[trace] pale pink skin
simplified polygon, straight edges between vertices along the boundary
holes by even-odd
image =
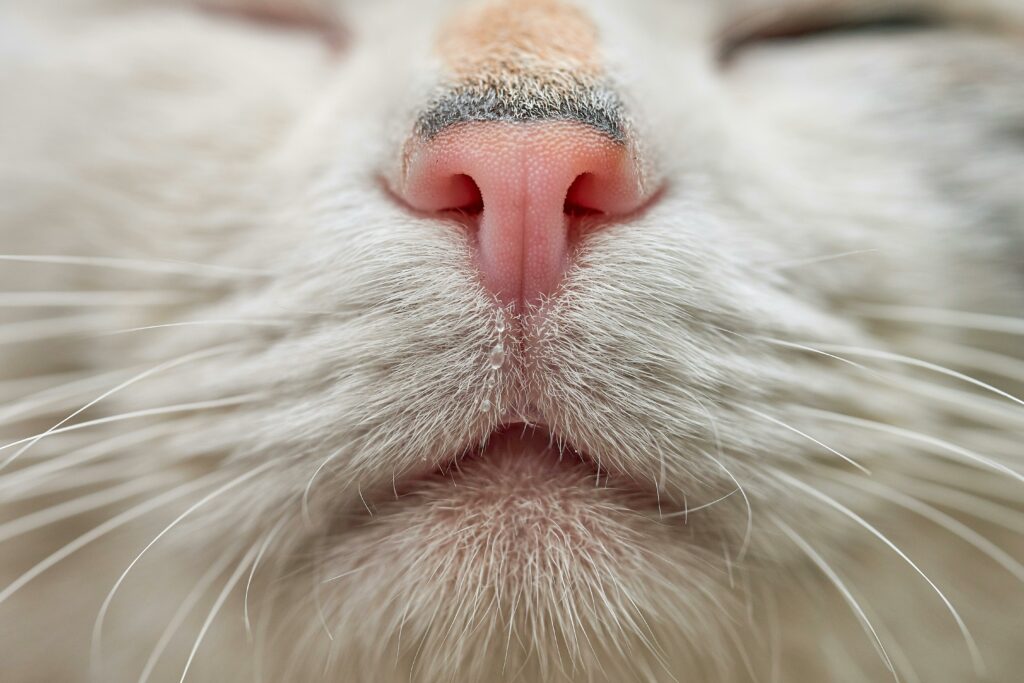
[[[646,201],[638,166],[629,148],[582,124],[567,122],[519,123],[481,122],[460,125],[416,146],[411,153],[400,195],[415,209],[428,212],[442,212],[482,205],[478,231],[476,259],[482,282],[502,304],[534,304],[557,288],[571,260],[570,216],[565,211],[567,204],[610,217],[629,215]]]

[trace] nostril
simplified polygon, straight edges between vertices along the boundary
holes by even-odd
[[[480,192],[480,188],[472,177],[464,173],[457,173],[444,177],[438,177],[430,193],[433,197],[428,209],[442,213],[451,213],[477,215],[483,211],[483,196]]]
[[[593,184],[592,173],[583,173],[576,178],[568,189],[562,212],[571,218],[580,218],[601,215],[607,212],[598,207],[588,192],[588,188]]]
[[[449,181],[449,190],[445,202],[445,206],[440,207],[438,211],[457,213],[461,215],[477,216],[483,212],[483,197],[478,185],[469,175],[465,174],[452,175]]]

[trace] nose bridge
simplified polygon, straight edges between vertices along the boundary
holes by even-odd
[[[581,216],[592,226],[598,213],[606,219],[629,215],[647,200],[646,181],[627,127],[623,104],[604,77],[598,49],[598,30],[582,9],[563,0],[486,0],[466,8],[442,27],[436,47],[445,68],[437,95],[422,111],[403,155],[403,171],[398,193],[415,210],[470,216],[480,281],[502,305],[534,305],[555,292],[572,262],[574,236]]]
[[[442,67],[438,92],[417,118],[416,131],[418,138],[430,139],[451,126],[474,121],[501,121],[518,122],[548,120],[578,121],[620,142],[626,139],[626,119],[620,98],[604,77],[598,29],[582,8],[563,0],[486,0],[463,8],[440,28],[435,47]]]
[[[581,8],[561,0],[487,0],[456,15],[442,28],[438,42],[438,51],[453,76],[460,79],[484,79],[531,70],[539,71],[565,69],[581,75],[596,76],[600,68],[598,57],[598,33],[594,25]]]

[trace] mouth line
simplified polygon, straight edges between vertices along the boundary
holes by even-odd
[[[503,424],[491,432],[481,444],[462,456],[441,464],[436,470],[446,470],[464,463],[487,457],[487,452],[493,442],[505,439],[517,439],[521,442],[536,441],[547,437],[548,445],[546,451],[559,462],[580,463],[593,466],[595,473],[600,474],[601,469],[592,458],[561,437],[548,426],[541,422],[514,421]]]
[[[656,482],[604,464],[545,423],[521,417],[502,422],[474,445],[427,460],[422,467],[409,470],[372,490],[362,490],[350,511],[366,522],[379,515],[408,514],[412,508],[433,514],[475,514],[474,510],[509,512],[514,518],[516,502],[531,501],[532,508],[563,512],[576,504],[592,511],[607,503],[661,523],[668,518],[681,517],[687,521],[689,515],[732,496],[739,488],[723,492],[711,490],[689,502],[698,502],[695,507],[688,506],[686,491],[663,488]],[[495,502],[512,506],[495,508]]]
[[[501,459],[525,459],[538,466],[548,468],[554,472],[560,469],[592,470],[595,485],[601,485],[607,482],[609,474],[597,461],[562,437],[542,422],[525,421],[518,420],[503,423],[488,433],[478,444],[467,448],[458,454],[444,457],[432,467],[401,478],[394,484],[394,493],[400,498],[416,492],[429,483],[443,480],[456,481],[463,476],[463,471]]]

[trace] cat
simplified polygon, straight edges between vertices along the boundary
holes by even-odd
[[[921,682],[1014,681],[1024,665],[1024,457],[1024,9],[1000,0],[635,0],[149,0],[39,0],[0,8],[0,449],[0,655],[4,682],[245,681]]]

